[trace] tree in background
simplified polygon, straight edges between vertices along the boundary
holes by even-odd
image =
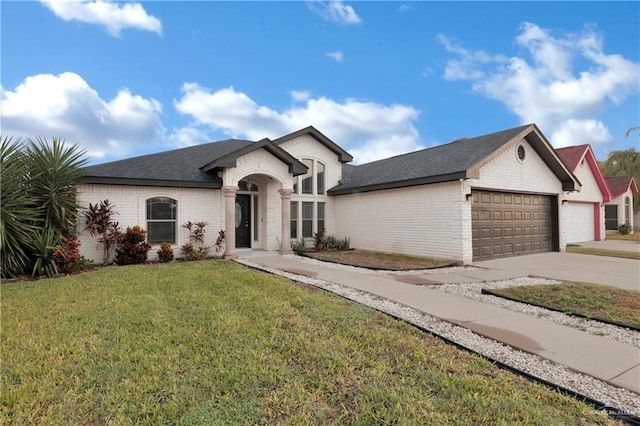
[[[54,137],[50,143],[45,139],[15,139],[0,135],[1,204],[0,227],[0,276],[9,277],[29,273],[36,275],[52,275],[58,272],[53,254],[55,249],[60,249],[64,242],[76,236],[78,220],[80,210],[76,196],[76,188],[82,173],[81,167],[86,164],[85,153],[76,145],[68,146],[61,140]]]
[[[640,182],[640,152],[634,148],[630,148],[626,150],[620,150],[609,153],[606,160],[600,163],[601,170],[604,176],[633,176],[637,182]],[[640,204],[640,197],[635,197],[634,204],[634,211],[638,211]]]

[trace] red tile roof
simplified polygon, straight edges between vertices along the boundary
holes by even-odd
[[[589,144],[580,145],[556,149],[557,154],[570,171],[575,173],[579,164],[583,161],[586,161],[596,182],[605,202],[610,200],[612,198],[610,189],[607,184],[604,176],[603,176],[598,163],[592,150]]]

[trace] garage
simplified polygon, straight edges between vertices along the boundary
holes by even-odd
[[[569,202],[565,207],[564,214],[569,220],[565,221],[565,241],[567,244],[595,240],[594,233],[594,207],[592,203],[581,203]]]
[[[474,261],[503,257],[552,251],[554,247],[554,216],[552,212],[558,208],[552,197],[545,195],[472,190],[472,245]]]

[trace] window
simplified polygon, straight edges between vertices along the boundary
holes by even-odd
[[[290,234],[291,239],[297,239],[297,226],[298,220],[297,222],[298,214],[298,202],[294,201],[290,202]]]
[[[313,235],[313,212],[314,202],[302,202],[302,238],[311,238]]]
[[[147,239],[150,244],[157,244],[167,242],[172,244],[176,244],[176,219],[177,201],[167,197],[156,197],[147,200],[146,206],[147,226]]]
[[[325,193],[325,185],[324,181],[325,177],[325,166],[323,163],[317,162],[317,169],[316,173],[317,181],[317,194],[321,195]]]
[[[308,168],[304,175],[297,176],[294,180],[294,185],[293,189],[296,194],[324,195],[326,191],[326,185],[325,181],[326,171],[326,165],[315,160],[309,159],[301,159],[300,161]]]
[[[631,204],[630,197],[626,197],[625,200],[624,212],[625,212],[624,222],[625,224],[629,224],[630,223],[631,211]]]
[[[318,231],[325,229],[325,203],[323,202],[318,202],[317,205],[317,227]]]
[[[308,167],[307,172],[301,176],[301,190],[302,194],[313,194],[313,160],[303,159],[302,161],[304,165]]]

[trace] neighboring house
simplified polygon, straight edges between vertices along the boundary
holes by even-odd
[[[561,198],[564,206],[563,221],[561,228],[564,235],[564,239],[567,244],[588,241],[599,241],[605,239],[605,209],[604,204],[612,198],[606,181],[601,171],[592,149],[589,144],[563,148],[555,150],[565,164],[571,170],[581,183],[581,191],[566,194]]]
[[[352,247],[454,260],[464,263],[490,258],[564,249],[562,198],[565,192],[579,190],[581,184],[561,160],[537,126],[532,124],[470,139],[460,139],[448,144],[357,166],[347,164],[353,157],[312,126],[274,140],[264,139],[257,142],[235,139],[211,143],[87,167],[79,193],[79,202],[86,204],[108,199],[114,204],[121,227],[140,225],[147,229],[153,255],[161,242],[171,242],[176,252],[188,239],[188,231],[180,227],[185,221],[207,221],[207,244],[213,244],[219,230],[225,230],[227,235],[225,257],[236,257],[238,249],[279,250],[284,253],[290,252],[291,240],[310,239],[320,228],[339,237],[350,237]],[[89,237],[86,232],[81,233],[82,253],[88,258],[100,260],[101,250],[96,238]]]
[[[628,223],[635,230],[633,208],[633,197],[638,195],[638,187],[634,178],[629,176],[617,176],[615,177],[606,177],[606,181],[611,193],[611,200],[605,203],[605,223],[607,232],[617,232],[619,226]]]

